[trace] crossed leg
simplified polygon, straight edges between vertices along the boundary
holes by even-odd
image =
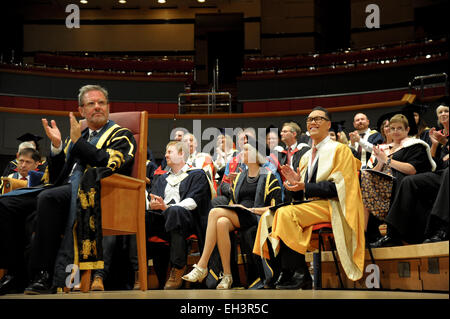
[[[202,255],[197,265],[202,268],[207,268],[209,259],[216,245],[217,244],[222,264],[224,274],[231,274],[230,258],[231,250],[231,243],[229,233],[230,232],[240,227],[238,215],[232,210],[221,208],[215,208],[210,211],[208,218],[208,223],[206,233],[205,244]]]

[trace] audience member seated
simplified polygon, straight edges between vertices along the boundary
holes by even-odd
[[[367,237],[369,242],[378,240],[381,236],[377,225],[384,221],[389,209],[391,202],[395,200],[397,187],[405,176],[435,170],[436,165],[431,156],[430,149],[427,143],[419,139],[408,137],[408,134],[415,135],[417,129],[411,114],[410,119],[411,125],[406,116],[402,114],[397,114],[389,119],[391,135],[393,141],[389,148],[382,149],[378,146],[373,146],[373,152],[376,159],[375,167],[371,170],[361,170],[361,188],[364,204],[365,216],[367,223]]]
[[[283,185],[282,177],[281,176],[279,159],[280,153],[284,151],[284,148],[279,144],[281,139],[277,128],[271,125],[266,129],[266,162],[263,166],[270,170],[276,177],[281,188],[282,194],[282,201],[284,201],[284,195],[285,191]]]
[[[189,167],[186,163],[189,155],[189,150],[186,144],[182,142],[172,141],[167,144],[165,155],[169,170],[158,178],[151,188],[150,199],[147,204],[146,221],[147,238],[156,236],[170,243],[170,274],[163,289],[179,289],[182,284],[181,276],[185,273],[187,262],[187,238],[192,234],[196,234],[201,252],[204,245],[204,234],[207,222],[207,216],[211,206],[211,192],[206,174],[203,170]],[[159,267],[160,260],[159,256],[153,256],[154,267]]]
[[[392,147],[391,143],[393,142],[389,123],[389,119],[397,113],[394,112],[390,112],[392,113],[387,113],[382,115],[378,120],[377,123],[377,128],[379,129],[381,136],[382,134],[383,141],[382,143],[378,145],[379,150],[384,152],[387,153],[389,152],[389,148]],[[376,157],[372,152],[371,156],[368,161],[367,164],[366,168],[372,169],[375,165]]]
[[[81,88],[78,98],[78,110],[86,120],[88,127],[81,132],[79,123],[71,111],[69,115],[70,123],[70,139],[63,143],[60,131],[53,119],[50,125],[46,119],[42,119],[43,128],[51,142],[52,149],[48,168],[51,187],[18,189],[0,197],[0,268],[8,269],[8,275],[4,276],[0,284],[0,292],[5,293],[15,290],[23,291],[23,284],[17,276],[17,271],[23,261],[23,249],[20,245],[22,231],[14,232],[15,227],[23,228],[23,222],[32,212],[36,211],[36,227],[30,254],[30,269],[34,278],[25,290],[26,294],[56,293],[57,287],[66,287],[67,266],[75,265],[80,269],[97,269],[103,267],[101,239],[101,233],[94,230],[101,228],[100,219],[93,216],[99,216],[99,194],[95,192],[89,196],[90,205],[86,205],[87,193],[99,189],[99,180],[116,172],[130,175],[133,162],[136,145],[133,135],[128,129],[124,129],[108,119],[109,115],[108,91],[98,85],[86,85]],[[76,245],[78,251],[73,250]]]
[[[349,133],[350,143],[350,147],[357,151],[357,157],[361,162],[361,168],[366,168],[367,162],[371,155],[373,146],[382,143],[383,141],[381,134],[375,130],[372,130],[369,128],[370,122],[366,114],[362,113],[358,113],[354,116],[354,120],[353,124],[355,131]]]
[[[213,157],[214,164],[216,172],[216,178],[218,185],[220,185],[225,169],[226,165],[233,157],[237,155],[237,152],[234,146],[233,139],[228,135],[224,135],[222,134],[217,137],[217,143],[214,156]]]
[[[313,147],[301,159],[298,173],[288,165],[282,166],[282,172],[286,179],[284,183],[288,190],[300,193],[303,202],[290,204],[278,208],[275,212],[269,211],[262,215],[259,223],[253,253],[269,259],[271,250],[280,262],[280,269],[276,269],[276,281],[273,285],[278,289],[312,289],[312,280],[305,259],[305,255],[310,244],[313,225],[321,223],[332,223],[334,236],[337,244],[338,252],[341,263],[348,278],[355,281],[362,277],[364,264],[364,212],[357,173],[358,165],[348,146],[332,141],[328,134],[331,125],[329,112],[325,109],[316,106],[307,118],[307,128],[313,141]]]
[[[215,178],[216,172],[213,160],[210,154],[203,152],[197,152],[198,144],[197,140],[193,134],[189,133],[185,133],[183,136],[182,141],[187,144],[189,151],[189,156],[186,163],[194,168],[202,169],[206,173],[211,189],[212,198],[215,198],[217,195],[217,184]]]
[[[417,133],[413,136],[420,139],[421,139],[431,146],[431,141],[429,137],[429,131],[430,129],[425,121],[422,116],[424,112],[424,107],[420,105],[414,104],[408,104],[402,109],[405,111],[413,112],[415,123],[417,127]]]
[[[254,128],[247,128],[243,130],[238,132],[237,137],[237,154],[228,162],[227,162],[222,180],[218,190],[218,196],[212,200],[213,207],[220,205],[227,205],[231,198],[231,186],[237,174],[243,170],[247,169],[246,165],[242,162],[242,158],[241,151],[243,150],[243,146],[247,143],[249,138],[256,140],[256,134]]]
[[[448,164],[449,153],[448,142],[437,150],[439,150],[433,158],[437,165],[436,170],[432,172],[424,172],[413,175],[406,176],[402,179],[388,213],[385,219],[387,226],[387,234],[372,245],[374,247],[385,247],[395,245],[400,245],[402,241],[409,243],[413,243],[432,242],[444,240],[448,240],[448,208],[437,203],[437,199],[446,187],[448,192]],[[439,122],[448,130],[449,125],[448,106],[443,106],[447,108],[447,112],[437,112]],[[430,138],[434,146],[440,143],[430,133]],[[439,201],[446,200],[448,205],[448,193],[446,193],[446,199],[439,199]],[[442,110],[441,105],[437,110]]]
[[[261,166],[266,162],[265,156],[258,152],[256,148],[249,143],[243,146],[242,158],[243,162],[249,168],[238,174],[232,185],[232,198],[229,205],[219,206],[212,209],[209,214],[206,232],[205,246],[201,258],[190,273],[182,277],[185,280],[191,282],[200,282],[208,275],[208,263],[214,248],[217,245],[219,252],[223,271],[216,289],[230,289],[233,282],[230,263],[231,244],[229,234],[231,232],[238,229],[242,231],[250,228],[258,224],[258,216],[267,210],[269,206],[275,205],[281,203],[281,189],[275,176]]]
[[[177,127],[179,128],[174,128],[170,134],[169,140],[178,141],[182,141],[184,134],[189,132],[184,128],[182,127]],[[160,166],[158,166],[155,170],[153,174],[153,178],[156,179],[161,175],[165,173],[168,169],[167,165],[166,158],[164,157],[161,162]]]
[[[3,172],[2,176],[8,176],[13,173],[17,171],[17,160],[18,154],[22,148],[31,148],[36,150],[40,155],[39,145],[38,141],[43,138],[30,133],[27,133],[17,138],[21,142],[18,147],[18,151],[16,154],[16,158],[8,163]],[[37,171],[44,173],[47,166],[46,159],[41,156],[38,164]]]
[[[298,143],[297,140],[301,133],[301,128],[297,123],[293,122],[287,122],[283,124],[281,132],[281,141],[285,144],[285,149],[277,154],[279,155],[278,162],[279,162],[278,169],[281,174],[281,168],[283,165],[287,165],[295,170],[299,167],[299,163],[302,157],[310,148],[308,144],[302,143]],[[291,191],[285,189],[283,202],[291,202],[294,198],[295,193],[289,192]],[[283,180],[284,180],[282,173],[281,175]]]
[[[40,163],[41,158],[38,152],[33,148],[23,148],[18,152],[17,159],[17,166],[14,172],[5,177],[7,177],[16,179],[26,181],[26,186],[35,186],[32,180],[30,185],[30,178],[29,171],[36,171]],[[0,194],[3,194],[3,180],[0,186]],[[39,174],[42,178],[43,173]],[[23,143],[28,143],[27,141]]]

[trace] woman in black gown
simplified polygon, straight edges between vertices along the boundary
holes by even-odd
[[[408,137],[410,129],[407,117],[401,114],[396,114],[389,120],[391,133],[391,137],[393,141],[388,149],[383,150],[375,145],[373,152],[376,158],[376,165],[373,170],[384,173],[393,177],[393,179],[391,179],[380,176],[375,172],[362,170],[361,175],[361,188],[367,221],[370,214],[374,215],[380,222],[383,222],[389,210],[390,204],[396,193],[396,187],[405,176],[424,172],[434,170],[436,165],[431,156],[429,145],[420,139]],[[381,237],[378,230],[378,234],[367,234],[371,238]],[[376,229],[371,227],[368,232]]]
[[[201,258],[190,273],[182,277],[185,280],[191,282],[200,282],[205,278],[208,273],[208,262],[217,243],[223,270],[223,275],[216,289],[230,289],[233,282],[231,272],[230,258],[231,252],[231,245],[229,233],[237,229],[244,230],[258,224],[258,220],[257,216],[265,212],[269,207],[281,203],[281,190],[277,178],[268,170],[262,167],[266,160],[265,156],[261,155],[254,147],[249,144],[245,144],[243,150],[243,162],[247,165],[248,169],[239,173],[232,185],[232,198],[229,205],[215,208],[210,211],[208,218],[208,222],[206,233],[205,244]]]

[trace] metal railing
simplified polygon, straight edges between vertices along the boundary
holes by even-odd
[[[178,114],[182,114],[186,106],[192,107],[199,106],[208,106],[207,113],[210,114],[215,112],[218,106],[228,106],[228,112],[230,113],[232,112],[231,108],[232,104],[232,95],[228,92],[203,92],[205,93],[199,92],[200,93],[194,92],[196,93],[180,93],[178,96]],[[190,103],[182,102],[182,97],[198,97],[201,96],[207,96],[207,103]],[[219,104],[215,98],[220,96],[227,97],[227,102],[220,102]]]
[[[424,88],[435,87],[436,87],[438,83],[444,83],[445,87],[445,95],[448,95],[448,77],[446,73],[441,73],[437,74],[432,74],[414,77],[412,81],[409,82],[409,89],[410,93],[411,93],[413,89],[420,88],[421,92],[421,98],[425,97],[424,96]],[[425,81],[431,79],[440,79],[438,78],[443,78],[446,80],[437,82],[431,83],[426,84]],[[416,81],[420,81],[420,84],[413,85]]]

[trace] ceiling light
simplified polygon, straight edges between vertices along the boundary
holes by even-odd
[[[166,0],[158,0],[158,3],[162,4],[166,3]]]
[[[204,0],[196,0],[200,3],[204,3],[206,1]]]
[[[126,3],[126,0],[119,0],[119,3],[124,4]]]
[[[80,0],[80,3],[85,4],[89,3],[88,2],[87,0]]]

